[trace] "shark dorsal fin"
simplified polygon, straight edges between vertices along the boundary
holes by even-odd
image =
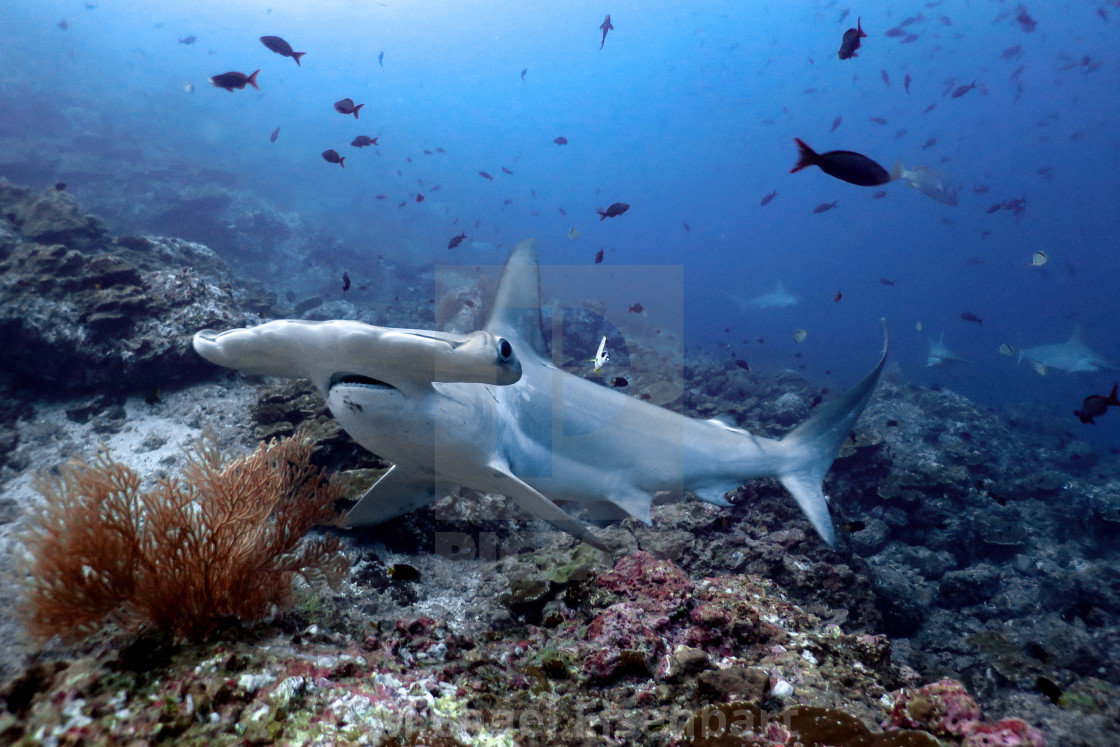
[[[501,275],[492,310],[485,329],[493,334],[513,338],[528,346],[542,357],[547,358],[548,354],[541,327],[541,301],[538,253],[535,239],[530,238],[520,241],[511,252]]]

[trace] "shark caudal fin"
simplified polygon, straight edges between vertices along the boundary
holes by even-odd
[[[819,535],[832,547],[836,547],[836,539],[823,490],[823,480],[844,441],[848,436],[869,400],[884,367],[889,346],[889,333],[884,319],[884,345],[881,359],[875,368],[860,382],[839,398],[818,407],[811,418],[785,436],[780,442],[788,451],[788,466],[778,474],[779,480],[793,496]]]

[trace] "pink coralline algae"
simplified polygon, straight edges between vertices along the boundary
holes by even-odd
[[[896,692],[892,712],[882,727],[889,729],[922,729],[940,736],[950,735],[963,739],[962,747],[1045,747],[1045,738],[1038,729],[1017,718],[1007,719],[994,723],[985,723],[980,708],[960,682],[947,678],[915,689],[905,688]]]
[[[1041,732],[1017,717],[1000,721],[993,724],[976,724],[971,732],[964,740],[963,747],[1045,747],[1045,740]]]

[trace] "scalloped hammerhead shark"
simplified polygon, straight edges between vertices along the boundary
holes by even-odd
[[[198,332],[192,341],[196,351],[209,361],[248,374],[310,379],[326,398],[333,416],[356,442],[394,464],[347,514],[348,526],[370,526],[428,504],[458,486],[508,496],[532,514],[598,548],[607,549],[587,527],[560,508],[554,501],[609,502],[649,525],[651,500],[656,491],[689,491],[709,503],[728,507],[724,495],[752,477],[776,476],[791,493],[821,538],[835,548],[836,539],[821,483],[869,399],[884,366],[889,339],[875,368],[846,394],[817,408],[809,419],[780,439],[757,436],[719,420],[695,420],[566,372],[552,365],[541,328],[539,264],[535,240],[526,238],[513,249],[504,268],[490,317],[483,330],[467,334],[379,327],[348,320],[317,322],[278,319],[252,328]]]

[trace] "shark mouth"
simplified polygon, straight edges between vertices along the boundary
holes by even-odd
[[[335,373],[330,380],[330,388],[340,385],[357,386],[374,389],[396,389],[391,384],[374,378],[357,374],[341,373]]]

